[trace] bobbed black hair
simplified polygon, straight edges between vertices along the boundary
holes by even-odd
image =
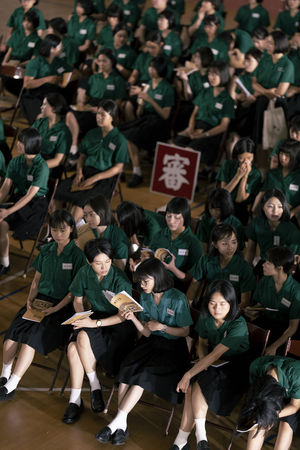
[[[245,55],[245,59],[247,59],[251,56],[252,57],[258,62],[260,61],[263,55],[263,54],[258,48],[254,47],[248,50]]]
[[[220,188],[215,188],[209,195],[206,201],[205,209],[205,213],[208,217],[212,217],[209,211],[209,208],[219,208],[221,213],[220,220],[223,221],[228,217],[234,213],[234,206],[231,195],[226,189]]]
[[[123,11],[121,7],[115,4],[111,4],[108,8],[106,14],[107,17],[117,17],[120,23],[123,19]]]
[[[95,12],[95,7],[93,1],[94,0],[78,0],[77,4],[78,4],[83,8],[85,15],[89,16]]]
[[[57,35],[53,34],[49,34],[45,36],[45,37],[41,42],[38,48],[38,51],[41,56],[45,57],[45,58],[50,56],[50,52],[52,48],[55,48],[60,44],[61,40]]]
[[[101,223],[101,226],[106,226],[114,223],[113,214],[107,199],[101,194],[96,197],[90,199],[86,201],[84,206],[85,206],[89,205],[93,210],[100,218],[100,222],[98,225],[98,227]]]
[[[201,313],[200,313],[202,317],[209,317],[210,313],[208,309],[208,305],[210,301],[212,296],[216,293],[220,293],[229,304],[230,305],[230,309],[225,319],[226,321],[230,321],[234,320],[240,316],[240,310],[237,302],[236,293],[234,288],[232,284],[227,280],[215,280],[211,283],[210,283],[207,289],[206,295],[202,303],[201,308]]]
[[[268,35],[269,34],[267,29],[264,27],[260,26],[256,28],[255,28],[251,34],[251,37],[260,40],[264,40]]]
[[[118,205],[116,209],[117,218],[120,226],[123,230],[129,239],[135,234],[136,234],[141,227],[145,224],[145,220],[144,211],[142,207],[132,202],[124,201]]]
[[[215,72],[220,76],[220,87],[227,87],[228,84],[230,80],[230,76],[229,67],[227,63],[223,61],[213,61],[210,65],[208,69],[208,71]]]
[[[130,33],[130,29],[127,24],[123,23],[118,23],[114,29],[113,31],[113,35],[114,35],[120,31],[126,31],[126,32],[129,37]]]
[[[266,374],[263,376],[258,378],[250,387],[238,418],[237,428],[247,430],[256,423],[258,424],[257,432],[261,430],[268,430],[277,424],[279,419],[278,416],[278,412],[282,410],[284,406],[285,390],[271,375]]]
[[[158,77],[164,78],[167,76],[168,68],[168,63],[167,58],[163,55],[158,55],[151,60],[150,65],[150,66],[154,67],[157,73]]]
[[[155,293],[165,292],[167,290],[173,288],[173,280],[166,269],[163,264],[159,259],[155,258],[151,258],[143,261],[137,268],[135,273],[136,279],[140,286],[141,281],[149,277],[153,277],[155,281],[154,287],[152,292]]]
[[[300,115],[297,115],[293,117],[290,122],[290,130],[293,132],[299,132],[300,130]]]
[[[190,207],[187,200],[185,198],[181,197],[175,197],[167,204],[166,211],[166,215],[167,213],[176,214],[182,214],[184,221],[184,226],[186,227],[190,226],[191,220],[191,214]]]
[[[115,101],[114,101],[110,99],[104,99],[100,101],[98,105],[98,110],[101,108],[111,116],[113,120],[113,125],[115,125],[118,119],[118,107]]]
[[[232,156],[233,159],[237,159],[238,155],[245,153],[250,153],[255,155],[256,146],[255,145],[254,141],[248,137],[246,137],[238,140],[235,145],[233,149]]]
[[[33,29],[36,29],[39,25],[39,18],[38,14],[34,11],[32,10],[30,10],[26,12],[23,17],[23,21],[25,20],[32,24]]]
[[[273,197],[277,198],[281,203],[283,208],[283,212],[280,221],[289,221],[290,219],[290,213],[289,206],[286,199],[285,195],[280,190],[276,189],[271,189],[267,191],[266,191],[262,197],[260,204],[260,215],[266,219],[268,219],[267,218],[264,211],[264,206],[269,199]]]
[[[68,105],[63,95],[53,92],[49,92],[45,97],[47,101],[52,108],[55,114],[60,115],[58,116],[63,117],[67,114],[68,110]]]
[[[274,54],[287,53],[287,52],[289,48],[289,43],[288,36],[280,30],[273,30],[269,35],[270,37],[271,35],[274,41]]]
[[[277,268],[281,266],[283,267],[283,271],[287,274],[289,274],[291,269],[294,265],[294,254],[290,248],[286,246],[280,246],[278,247],[274,247],[266,251],[266,260],[272,263]]]
[[[147,32],[146,35],[145,41],[147,42],[148,41],[152,42],[158,45],[162,45],[160,44],[164,43],[164,39],[159,31],[155,30],[151,30]]]
[[[211,14],[207,16],[206,16],[203,21],[204,27],[208,25],[213,24],[219,27],[221,23],[219,16],[215,14]]]
[[[67,25],[66,21],[63,18],[59,17],[55,17],[57,18],[53,18],[48,21],[48,27],[50,27],[57,33],[63,36],[63,35],[67,34]]]
[[[116,58],[113,52],[110,48],[102,48],[97,55],[97,58],[99,55],[103,55],[107,57],[111,62],[113,67],[115,67],[117,60],[116,62]]]
[[[19,133],[18,137],[18,141],[24,144],[24,150],[25,154],[30,155],[35,155],[39,153],[41,148],[42,140],[41,136],[38,130],[34,128],[25,128]]]
[[[294,139],[285,139],[279,146],[277,150],[277,154],[282,153],[289,155],[290,159],[289,170],[291,171],[299,169],[300,165],[300,142]],[[278,163],[280,167],[281,166],[280,159],[279,159]]]
[[[166,9],[160,13],[158,17],[158,20],[161,17],[167,19],[168,21],[168,28],[170,29],[174,28],[175,24],[175,16],[173,12],[170,10]]]
[[[219,240],[221,240],[225,238],[230,238],[233,233],[238,241],[238,239],[237,232],[233,226],[229,224],[224,223],[220,224],[219,224],[214,227],[211,233],[210,240],[211,246],[210,244],[210,249],[209,254],[212,256],[216,256],[220,255],[218,249],[212,244],[216,244]]]
[[[93,262],[95,257],[100,254],[103,253],[109,257],[112,261],[113,257],[113,251],[112,246],[108,240],[101,238],[97,239],[93,239],[87,242],[84,247],[84,252],[87,259],[89,263]]]
[[[51,215],[49,220],[49,224],[50,228],[56,228],[64,225],[65,223],[72,228],[72,230],[70,234],[70,239],[72,240],[77,238],[77,231],[75,222],[73,217],[68,211],[64,210],[55,210]]]
[[[201,64],[203,68],[208,68],[212,63],[214,59],[214,56],[212,51],[211,48],[207,47],[200,47],[200,48],[194,51],[193,54],[198,53],[200,57],[201,61]]]

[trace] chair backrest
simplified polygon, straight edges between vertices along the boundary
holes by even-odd
[[[290,338],[289,338],[286,345],[284,356],[288,356],[286,355],[289,354],[297,357],[300,358],[300,340],[294,340]]]
[[[268,341],[270,333],[270,330],[266,330],[258,326],[253,324],[254,323],[247,322],[247,324],[249,335],[250,349],[253,353],[255,357],[262,356],[264,353],[267,346]]]

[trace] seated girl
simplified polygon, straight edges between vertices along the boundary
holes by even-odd
[[[75,244],[73,239],[77,236],[73,217],[66,211],[62,210],[52,213],[49,223],[53,242],[43,246],[33,265],[36,270],[27,300],[27,304],[18,312],[5,334],[3,348],[3,365],[0,380],[0,401],[6,400],[13,397],[18,384],[32,362],[36,351],[44,355],[50,353],[64,343],[69,329],[60,325],[72,314],[71,303],[74,297],[69,291],[69,286],[80,268],[86,263],[84,254]],[[36,322],[24,319],[23,316],[26,311],[34,311],[34,299],[44,300],[53,304],[42,311],[44,316],[40,322]],[[17,354],[19,343],[21,346],[12,375],[12,367]]]
[[[230,282],[225,280],[217,280],[209,285],[206,297],[195,329],[199,335],[198,353],[199,359],[178,383],[177,390],[185,393],[185,403],[179,432],[171,449],[176,450],[186,449],[188,437],[194,425],[196,429],[197,450],[209,449],[205,426],[206,416],[209,408],[213,413],[223,416],[228,416],[239,401],[248,384],[248,358],[249,342],[247,325],[245,319],[241,316],[237,303],[234,289]],[[221,361],[226,364],[220,365]]]
[[[248,0],[249,5],[244,5],[239,8],[236,15],[234,19],[238,24],[238,28],[246,31],[251,34],[258,26],[264,27],[268,27],[270,24],[269,14],[267,9],[264,8],[261,4],[264,0]]]
[[[298,282],[294,280],[291,274],[291,270],[294,265],[294,253],[287,247],[275,247],[268,250],[266,254],[266,260],[263,265],[263,276],[258,283],[255,290],[253,298],[255,304],[246,308],[245,315],[252,320],[258,325],[265,329],[270,329],[271,333],[268,347],[265,353],[269,355],[275,355],[278,349],[287,342],[288,338],[293,336],[297,332],[300,318],[300,286]]]
[[[222,24],[221,20],[219,16],[215,14],[210,14],[203,19],[204,30],[204,34],[200,34],[194,41],[190,48],[190,52],[193,53],[197,49],[204,47],[210,47],[214,55],[215,60],[227,62],[229,61],[227,44],[223,41],[219,35]]]
[[[48,203],[46,196],[48,188],[49,169],[46,162],[40,154],[41,142],[41,137],[38,131],[32,128],[26,128],[19,133],[17,147],[20,155],[12,159],[8,166],[5,179],[0,191],[0,203],[7,199],[7,198],[13,186],[15,191],[8,199],[14,204],[6,209],[0,209],[0,276],[9,271],[9,229],[14,230],[15,236],[23,239],[27,236],[31,236],[38,232],[47,213]]]
[[[128,259],[128,254],[129,242],[124,231],[115,224],[115,222],[112,211],[108,202],[104,196],[100,195],[87,201],[83,209],[83,217],[87,224],[78,228],[78,238],[77,245],[83,250],[88,239],[95,238],[103,238],[110,242],[113,250],[113,264],[123,270],[124,270]]]
[[[279,29],[291,38],[298,30],[300,19],[300,4],[299,0],[287,0],[286,2],[285,9],[279,13],[276,19],[274,26],[275,29]]]
[[[178,35],[174,30],[175,22],[175,18],[174,13],[170,10],[167,9],[161,13],[158,17],[158,29],[161,33],[164,40],[163,52],[167,56],[176,64],[178,59],[181,55],[181,41]]]
[[[62,43],[62,52],[60,58],[66,59],[67,63],[72,67],[78,63],[79,59],[79,52],[75,40],[68,35],[67,23],[62,17],[56,17],[48,21],[47,33],[57,35],[61,39]],[[74,76],[74,68],[73,73],[72,80]]]
[[[168,270],[176,281],[174,284],[185,291],[187,287],[187,283],[190,277],[188,272],[201,256],[201,246],[200,242],[190,229],[191,213],[189,205],[186,199],[178,197],[174,197],[167,205],[165,219],[167,226],[157,233],[150,242],[149,247],[154,251],[160,248],[166,248],[171,254],[171,260],[167,262],[163,261],[164,265]]]
[[[238,245],[237,232],[231,225],[223,223],[214,227],[211,234],[211,240],[212,246],[210,252],[201,257],[190,270],[190,273],[193,277],[189,288],[187,292],[187,297],[190,303],[198,299],[198,293],[201,281],[204,280],[209,283],[216,279],[224,279],[230,281],[235,290],[238,303],[241,310],[250,304],[252,292],[256,286],[256,281],[251,266],[241,257],[237,251]]]
[[[74,40],[78,50],[80,53],[80,61],[84,61],[85,53],[89,48],[95,37],[96,26],[94,20],[89,16],[93,13],[94,9],[94,5],[93,0],[78,0],[76,6],[76,12],[71,17],[68,23],[68,35]]]
[[[113,36],[115,28],[123,22],[123,12],[121,7],[113,2],[107,10],[106,14],[107,24],[101,30],[97,37],[96,41],[98,45],[98,50],[102,49],[102,47],[108,47],[110,48],[113,44]]]
[[[263,356],[254,360],[250,366],[250,379],[251,385],[238,419],[238,429],[248,431],[250,428],[247,445],[247,450],[261,450],[267,433],[280,422],[276,441],[275,448],[284,450],[291,448],[293,438],[293,434],[300,436],[300,419],[299,415],[300,403],[299,376],[300,378],[300,361],[291,358],[287,358],[276,356]]]
[[[141,263],[135,272],[138,283],[142,291],[139,304],[145,309],[136,317],[132,312],[121,313],[126,320],[131,321],[142,336],[135,347],[122,362],[117,379],[120,383],[118,393],[118,412],[115,418],[103,429],[96,435],[96,439],[102,443],[110,442],[114,445],[124,444],[129,435],[127,423],[127,417],[139,400],[145,390],[175,404],[180,402],[180,396],[176,391],[177,384],[187,367],[189,356],[185,338],[189,332],[189,327],[192,323],[189,308],[185,295],[173,287],[173,283],[171,278],[161,262],[153,258]]]
[[[90,303],[93,313],[90,317],[73,322],[73,326],[76,331],[73,341],[68,345],[68,357],[71,375],[71,391],[69,404],[61,421],[67,424],[71,424],[78,420],[84,407],[81,398],[81,389],[85,372],[89,380],[91,392],[91,409],[96,413],[103,411],[105,406],[102,395],[101,386],[96,373],[96,363],[101,364],[102,368],[111,375],[118,373],[122,360],[133,345],[135,334],[134,326],[129,322],[124,320],[119,313],[118,309],[107,300],[103,292],[107,290],[116,293],[124,290],[131,296],[131,285],[124,272],[112,265],[113,254],[111,244],[104,239],[94,239],[87,243],[84,250],[88,264],[79,270],[69,289],[74,296],[74,308],[76,312],[84,312],[84,300]]]
[[[37,14],[39,19],[39,23],[37,28],[39,37],[41,37],[46,27],[45,21],[42,13],[39,9],[35,8],[39,1],[40,0],[20,0],[21,6],[15,9],[11,15],[6,25],[9,27],[9,38],[13,31],[22,29],[22,24],[24,16],[27,12],[33,11]]]

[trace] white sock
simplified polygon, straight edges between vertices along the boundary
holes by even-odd
[[[181,429],[180,428],[176,438],[174,442],[174,445],[176,445],[180,448],[178,449],[180,450],[187,444],[188,438],[190,434],[190,432],[185,432],[185,431]]]
[[[102,388],[101,387],[99,380],[97,376],[96,371],[92,371],[94,372],[88,373],[86,374],[89,380],[91,391],[97,390]]]
[[[73,389],[72,387],[69,402],[70,403],[74,403],[79,406],[80,406],[81,402],[81,389]]]
[[[8,392],[9,393],[16,389],[16,388],[18,384],[21,379],[22,378],[18,376],[13,373],[8,381],[4,386],[5,386]]]
[[[127,413],[119,409],[117,415],[113,420],[108,426],[111,430],[113,434],[117,429],[122,429],[124,432],[127,428]]]
[[[9,265],[9,256],[7,257],[1,257],[0,260],[1,264],[5,267],[8,267]]]
[[[195,424],[196,428],[196,439],[197,443],[201,441],[202,440],[207,440],[205,425],[206,419],[204,418],[200,418],[198,419],[194,419]]]
[[[12,368],[13,363],[9,364],[5,364],[3,363],[2,371],[1,373],[1,377],[5,377],[8,380],[9,379],[11,374]]]
[[[139,176],[143,176],[142,175],[141,167],[137,166],[134,166],[133,169],[133,174],[135,174]]]

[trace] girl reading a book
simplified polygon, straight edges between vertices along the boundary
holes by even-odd
[[[226,280],[215,280],[209,285],[206,298],[203,303],[199,319],[195,328],[199,335],[198,350],[199,360],[184,375],[177,385],[177,391],[185,392],[185,403],[179,432],[171,449],[176,450],[186,449],[188,437],[195,423],[196,428],[197,450],[209,449],[205,427],[206,416],[208,409],[219,415],[229,415],[240,399],[247,385],[248,371],[248,352],[249,346],[248,331],[246,321],[240,314],[236,299],[235,291],[231,283]]]
[[[102,395],[101,386],[96,373],[96,366],[98,362],[105,371],[111,375],[118,373],[121,362],[133,344],[136,332],[133,325],[121,317],[117,308],[108,300],[106,295],[112,293],[116,294],[125,291],[131,296],[131,284],[123,271],[112,265],[113,253],[111,244],[105,238],[90,240],[85,246],[84,251],[88,264],[80,269],[70,287],[70,291],[74,296],[74,307],[76,312],[83,312],[87,302],[94,313],[89,317],[74,321],[73,326],[75,331],[72,342],[68,345],[68,355],[71,377],[71,393],[69,403],[62,420],[65,424],[72,424],[78,420],[83,410],[83,402],[81,398],[81,390],[85,372],[90,383],[91,395],[91,410],[96,413],[103,411],[105,406]]]
[[[69,286],[78,270],[85,264],[85,257],[83,253],[76,245],[73,240],[77,235],[73,217],[67,211],[59,210],[54,212],[50,218],[50,230],[54,241],[43,246],[33,265],[36,270],[31,286],[26,305],[19,311],[8,329],[4,338],[3,353],[3,363],[0,381],[0,401],[6,400],[13,397],[18,384],[32,362],[36,351],[44,355],[48,354],[63,344],[70,329],[61,327],[61,323],[72,313],[71,303],[73,296],[69,291]],[[37,299],[43,309],[42,319],[35,319],[36,310],[35,306]],[[13,372],[12,367],[17,354],[19,343],[21,346]],[[23,315],[32,317],[26,320]]]
[[[124,444],[129,434],[127,426],[127,416],[139,400],[145,390],[157,395],[172,403],[179,403],[180,395],[176,391],[177,383],[187,367],[188,361],[188,351],[185,338],[189,332],[189,327],[192,323],[189,308],[185,295],[173,287],[173,281],[161,261],[155,258],[151,258],[141,263],[136,270],[136,277],[141,290],[140,305],[145,309],[137,316],[131,312],[125,312],[121,315],[128,321],[132,322],[142,336],[135,347],[123,361],[117,378],[120,383],[118,393],[118,412],[115,418],[103,429],[96,435],[96,439],[102,443],[110,442],[115,445]]]

